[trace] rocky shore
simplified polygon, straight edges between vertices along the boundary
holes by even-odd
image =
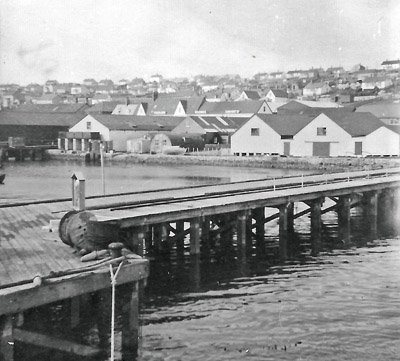
[[[195,153],[188,155],[138,154],[114,153],[106,153],[104,157],[105,163],[114,162],[121,162],[133,164],[181,164],[202,165],[215,166],[254,167],[268,168],[291,169],[320,170],[326,172],[334,172],[344,170],[361,170],[400,167],[400,158],[382,158],[368,157],[364,158],[350,157],[331,157],[327,158],[313,157],[291,157],[269,156],[262,156],[242,157],[226,155],[215,155],[204,153]],[[53,150],[48,153],[50,159],[72,159],[85,161],[85,154],[56,151]]]

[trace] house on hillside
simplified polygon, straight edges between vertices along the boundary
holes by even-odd
[[[287,91],[278,89],[270,89],[264,98],[267,102],[284,102],[288,100],[288,95]]]
[[[260,95],[257,91],[253,90],[243,90],[239,97],[238,97],[234,100],[236,101],[255,100],[260,100]]]
[[[238,155],[277,154],[300,156],[316,156],[320,157],[343,156],[390,155],[399,155],[399,134],[389,128],[377,118],[370,113],[332,112],[328,114],[321,113],[312,116],[302,115],[255,115],[232,135],[231,145],[232,153]]]
[[[400,68],[400,60],[385,60],[387,61],[383,61],[381,65],[382,65],[382,68],[388,71],[395,70],[399,70]]]
[[[177,116],[185,116],[193,114],[200,108],[205,101],[205,97],[192,97],[183,99],[172,97],[158,97],[152,105],[148,112],[149,115],[154,115],[158,116],[162,115]]]
[[[320,96],[326,94],[330,93],[331,89],[329,85],[325,82],[319,82],[313,83],[311,82],[304,87],[303,92],[303,96],[308,97],[315,98]]]
[[[393,84],[392,80],[390,78],[383,76],[375,76],[377,77],[373,77],[365,78],[361,85],[362,90],[368,90],[376,88],[383,89],[387,88]]]
[[[31,100],[33,104],[58,104],[62,102],[62,98],[59,95],[55,94],[43,94],[42,96],[38,97],[33,97]]]

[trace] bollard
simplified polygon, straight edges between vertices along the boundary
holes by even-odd
[[[114,243],[110,243],[108,247],[111,253],[111,257],[113,258],[117,258],[122,256],[122,249],[124,246],[124,244],[120,242],[112,242]]]

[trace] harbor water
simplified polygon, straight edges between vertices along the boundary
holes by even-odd
[[[400,238],[395,228],[381,227],[377,237],[372,238],[366,233],[365,220],[358,208],[352,210],[352,235],[350,244],[344,244],[339,237],[336,217],[333,211],[323,216],[322,251],[317,257],[311,256],[309,250],[309,220],[307,216],[297,219],[295,223],[296,238],[290,241],[294,245],[289,261],[281,262],[277,256],[277,225],[274,221],[265,225],[265,252],[261,255],[256,251],[245,259],[240,257],[234,248],[227,252],[215,253],[211,258],[176,257],[173,252],[167,257],[151,260],[149,277],[141,302],[140,348],[137,360],[155,361],[168,360],[351,360],[400,360]],[[115,193],[286,176],[301,172],[282,170],[213,167],[124,165],[106,165],[105,173],[106,193]],[[41,199],[70,197],[70,175],[77,170],[85,174],[88,195],[102,194],[100,167],[71,162],[43,162],[16,164],[10,162],[6,167],[6,183],[0,187],[0,203]],[[58,304],[31,312],[25,319],[49,334],[58,334],[65,316],[63,305]],[[28,346],[17,347],[17,354],[20,360],[78,360],[78,357]],[[85,314],[86,327],[70,337],[95,346],[98,342],[99,320],[93,318],[89,309]],[[117,318],[115,346],[119,345],[118,324],[121,320]],[[127,296],[122,287],[118,293],[120,300]],[[117,359],[123,359],[117,349]]]

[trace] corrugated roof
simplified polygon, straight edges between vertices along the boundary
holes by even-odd
[[[190,116],[191,120],[192,119],[200,126],[204,129],[211,129],[215,130],[219,132],[223,131],[232,132],[238,129],[238,125],[231,118],[227,117],[201,116]]]

